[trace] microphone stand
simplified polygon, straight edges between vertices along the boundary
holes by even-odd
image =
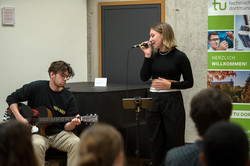
[[[151,108],[152,106],[152,98],[146,98],[147,102],[143,104],[142,102],[142,98],[140,97],[135,97],[132,99],[127,98],[130,103],[128,107],[129,108],[127,108],[125,99],[123,99],[123,105],[124,109],[132,109],[134,107],[134,103],[135,105],[136,111],[135,109],[136,114],[137,128],[137,147],[135,152],[136,156],[136,160],[137,166],[139,166],[140,149],[139,145],[140,133],[140,122],[139,113],[140,113],[142,108]],[[142,43],[144,44],[140,44],[134,45],[129,49],[127,59],[126,76],[126,87],[127,95],[126,95],[128,98],[128,85],[129,83],[128,78],[129,58],[130,52],[132,48],[135,48],[143,46],[147,47],[149,45],[146,43]],[[131,108],[131,102],[133,106]],[[151,42],[148,43],[151,44]]]

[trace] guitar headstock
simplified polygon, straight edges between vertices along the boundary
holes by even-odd
[[[89,115],[81,116],[80,119],[82,122],[89,123],[94,123],[98,122],[98,115],[96,114],[91,114]]]

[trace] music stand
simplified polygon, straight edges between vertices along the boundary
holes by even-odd
[[[123,108],[126,109],[135,109],[136,114],[137,128],[137,145],[136,154],[137,162],[137,166],[139,166],[139,159],[140,153],[139,144],[140,128],[140,124],[139,113],[140,113],[142,109],[151,108],[152,106],[152,98],[147,98],[136,97],[132,98],[126,98],[122,99],[123,101]]]

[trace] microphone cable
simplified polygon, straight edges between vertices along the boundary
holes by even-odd
[[[148,44],[146,43],[141,43],[143,44],[138,44],[131,46],[129,50],[128,51],[127,59],[126,70],[126,93],[128,98],[128,88],[129,80],[129,76],[128,71],[129,73],[129,59],[130,53],[133,48],[136,48],[144,46],[144,47],[148,47]],[[151,42],[148,43],[151,45]]]
[[[129,90],[128,91],[129,77],[129,72],[128,74],[129,70],[129,58],[131,51],[133,48],[132,46],[128,51],[128,53],[126,59],[126,64],[127,62],[126,67],[126,98],[130,97],[129,96],[128,92]],[[128,128],[129,126],[125,128],[125,153],[127,153],[128,147]],[[128,114],[126,117],[126,120],[128,120]]]
[[[128,51],[127,59],[125,60],[127,61],[126,64],[127,62],[126,67],[126,97],[130,97],[128,95],[128,91],[129,77],[129,72],[128,74],[129,70],[129,59],[130,53],[132,49],[131,47]]]

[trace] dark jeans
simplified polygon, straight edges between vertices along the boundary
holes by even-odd
[[[146,120],[148,132],[148,136],[151,147],[151,152],[152,162],[153,166],[159,166],[164,165],[165,156],[167,151],[174,147],[184,145],[185,120],[185,113],[182,95],[180,91],[175,92],[171,92],[157,93],[149,92],[149,97],[152,97],[153,101],[153,105],[152,109],[148,109],[146,112]]]

